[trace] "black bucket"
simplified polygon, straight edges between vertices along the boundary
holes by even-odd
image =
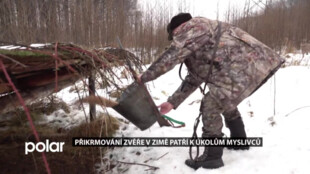
[[[117,101],[119,104],[113,107],[114,111],[115,110],[131,122],[136,126],[142,130],[144,130],[150,127],[159,119],[161,120],[162,118],[156,106],[144,85],[140,83],[134,82],[125,90]]]

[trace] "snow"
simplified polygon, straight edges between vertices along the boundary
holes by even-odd
[[[44,43],[34,43],[29,46],[31,47],[38,48],[51,45],[50,43],[42,44]]]
[[[290,53],[286,55],[286,65],[298,65],[305,66],[310,65],[310,54],[308,53],[303,55],[301,54],[294,54]],[[301,52],[301,50],[297,51],[300,52]]]
[[[108,170],[109,164],[116,164],[118,165],[105,173],[150,173],[155,174],[178,173],[183,174],[187,173],[232,174],[246,173],[253,174],[262,173],[301,174],[310,172],[310,139],[306,138],[310,129],[309,123],[310,119],[309,115],[310,111],[310,83],[309,79],[310,75],[310,66],[288,66],[281,69],[255,93],[246,99],[238,106],[245,124],[246,130],[248,137],[263,137],[263,147],[252,147],[247,151],[236,151],[224,149],[223,159],[225,166],[214,170],[201,168],[195,171],[184,164],[184,161],[189,158],[188,147],[116,147],[108,151],[103,160],[106,163],[98,164],[99,167],[98,171],[103,171]],[[191,137],[195,119],[198,115],[202,94],[197,90],[181,104],[177,110],[173,110],[166,115],[186,123],[186,127],[181,128],[161,127],[156,123],[150,128],[142,132],[132,124],[123,124],[114,137]],[[166,101],[169,96],[178,88],[181,82],[178,76],[179,65],[172,70],[147,85],[154,102],[158,105]],[[69,117],[63,115],[69,115],[60,110],[48,116],[47,123],[58,118],[60,126],[71,127],[79,124],[85,120],[84,112],[76,103],[78,98],[77,94],[73,92],[69,93],[70,87],[59,92],[57,96],[70,105],[72,111]],[[107,112],[116,117],[124,118],[111,108],[105,109],[97,106],[99,112]],[[122,164],[115,161],[144,164],[160,168],[156,170],[151,170],[147,166]],[[111,89],[101,89],[97,91],[99,95],[106,96]],[[300,60],[300,54],[290,54],[290,61]],[[229,132],[227,128],[223,126],[223,133],[229,137]],[[200,137],[202,124],[201,122],[197,132]],[[310,55],[306,55],[303,60],[306,61],[310,59]],[[118,83],[130,84],[125,79]],[[183,68],[183,77],[186,73],[186,68]],[[88,112],[88,105],[84,105],[86,112]],[[200,152],[204,151],[201,147]],[[80,94],[84,96],[88,94]]]
[[[0,46],[0,49],[10,50],[19,49],[24,49],[24,47],[11,45],[8,45],[4,46]]]
[[[0,49],[8,50],[21,49],[26,49],[26,47],[15,45],[7,45],[3,46],[0,46]],[[40,43],[32,43],[34,44],[30,44],[29,47],[36,48],[40,48],[42,47],[52,45],[49,43],[44,43],[46,44]]]

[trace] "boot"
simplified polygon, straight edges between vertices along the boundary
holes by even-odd
[[[244,126],[244,124],[241,117],[238,117],[237,119],[229,121],[226,121],[226,125],[229,129],[231,134],[230,135],[231,138],[246,138],[246,134]],[[226,148],[230,149],[237,150],[248,150],[249,148],[249,146],[229,146]]]
[[[223,147],[211,146],[206,146],[204,151],[202,155],[197,158],[196,160],[188,159],[185,162],[186,165],[196,170],[197,169],[201,167],[209,169],[213,169],[218,168],[224,166],[224,164],[222,160],[223,151]]]

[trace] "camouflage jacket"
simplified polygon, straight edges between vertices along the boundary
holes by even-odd
[[[141,79],[144,83],[155,79],[173,68],[177,64],[184,62],[189,72],[182,84],[173,95],[168,98],[168,102],[172,103],[175,109],[194,91],[205,81],[208,86],[210,94],[225,110],[229,110],[233,109],[244,99],[250,95],[273,73],[279,68],[284,61],[281,57],[268,47],[242,30],[236,27],[226,23],[221,23],[221,35],[218,46],[211,73],[207,79],[208,73],[212,59],[213,49],[215,46],[218,27],[218,21],[215,21],[200,17],[192,19],[176,28],[173,33],[173,40],[170,46],[143,74]]]

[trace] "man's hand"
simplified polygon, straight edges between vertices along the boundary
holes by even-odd
[[[171,103],[167,102],[165,102],[160,105],[156,107],[160,108],[160,111],[161,115],[164,115],[172,110],[174,107]]]
[[[138,74],[137,77],[136,81],[137,79],[137,82],[141,83],[141,78],[143,74]]]

